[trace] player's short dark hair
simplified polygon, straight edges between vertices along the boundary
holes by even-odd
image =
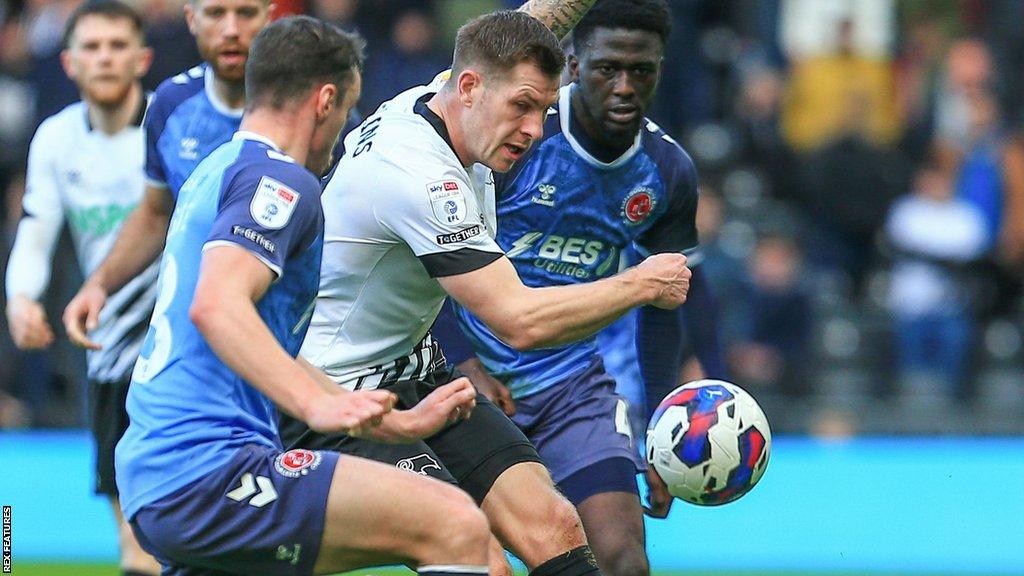
[[[483,66],[487,70],[499,73],[509,71],[518,64],[524,62],[534,63],[546,76],[553,77],[560,75],[565,63],[565,57],[553,32],[538,20],[523,12],[505,10],[479,16],[462,26],[457,33],[453,58],[452,77],[475,65]]]
[[[654,33],[659,36],[663,46],[672,30],[671,14],[665,0],[599,0],[584,16],[573,31],[573,49],[579,54],[598,28],[640,30]]]
[[[62,45],[65,50],[70,46],[71,39],[79,22],[86,16],[98,15],[113,19],[124,19],[129,21],[140,39],[144,41],[145,31],[143,19],[135,9],[125,3],[118,0],[88,0],[72,11],[65,25],[62,40]]]
[[[344,31],[330,23],[307,16],[291,16],[276,21],[263,28],[252,42],[246,67],[245,81],[247,110],[259,105],[281,108],[286,102],[304,95],[318,84],[333,83],[342,91],[351,84],[357,71],[362,70],[365,43],[358,34]]]

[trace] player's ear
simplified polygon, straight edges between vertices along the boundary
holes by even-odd
[[[195,19],[196,15],[192,0],[187,0],[184,4],[183,9],[188,29],[193,36],[197,36],[197,32],[195,24]]]
[[[329,117],[336,106],[341,106],[338,90],[336,84],[328,83],[320,86],[316,95],[316,116],[318,123]]]
[[[75,70],[72,64],[72,57],[71,59],[70,49],[63,49],[60,54],[60,61],[64,71],[68,78],[76,81],[76,75]]]
[[[477,90],[483,86],[483,77],[476,71],[470,68],[460,73],[456,81],[456,87],[459,99],[465,107],[470,107],[477,97]]]
[[[136,64],[136,78],[142,78],[147,74],[153,62],[153,50],[147,46],[140,49],[140,54]]]
[[[569,73],[569,78],[570,82],[577,82],[579,79],[579,60],[575,54],[571,54],[567,56],[567,65]]]

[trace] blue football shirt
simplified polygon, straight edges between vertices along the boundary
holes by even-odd
[[[131,519],[140,508],[200,478],[229,459],[242,446],[254,443],[279,448],[276,411],[270,400],[235,374],[219,359],[188,317],[204,250],[227,243],[248,249],[279,276],[255,306],[260,316],[284,348],[294,357],[303,341],[319,282],[323,224],[319,180],[310,171],[279,151],[270,141],[251,133],[239,132],[231,142],[224,144],[203,161],[181,188],[162,257],[158,299],[147,337],[134,373],[126,405],[131,424],[116,448],[116,472],[124,514]]]
[[[698,241],[694,222],[698,197],[696,168],[689,156],[654,123],[646,120],[631,147],[618,158],[606,163],[593,156],[580,142],[581,137],[573,133],[571,105],[573,85],[562,87],[557,107],[549,111],[543,139],[507,174],[495,174],[497,201],[497,242],[512,262],[525,285],[536,287],[583,283],[606,278],[618,272],[622,252],[631,246],[643,255],[661,252],[682,252],[688,254],[697,249]],[[454,310],[476,353],[491,374],[505,383],[516,399],[539,392],[584,371],[598,350],[594,337],[563,346],[519,353],[499,340],[483,323],[456,304]]]

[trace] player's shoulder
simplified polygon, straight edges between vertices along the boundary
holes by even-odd
[[[47,135],[64,133],[65,138],[71,130],[77,132],[87,126],[87,115],[88,113],[86,105],[83,101],[78,101],[68,105],[56,113],[43,120],[37,129],[36,133]]]
[[[658,166],[663,173],[669,174],[677,178],[696,181],[697,175],[696,166],[691,156],[682,146],[656,123],[648,118],[645,118],[641,129],[643,150]]]
[[[239,175],[257,180],[268,178],[276,180],[302,193],[320,191],[320,180],[308,169],[286,154],[280,151],[271,143],[256,136],[240,132],[236,134],[235,139],[240,141],[238,154],[233,167]]]
[[[167,79],[159,84],[150,101],[148,114],[160,113],[164,115],[168,114],[187,100],[204,90],[205,84],[205,67],[201,65],[189,69]]]

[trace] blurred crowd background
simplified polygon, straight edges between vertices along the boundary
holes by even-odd
[[[650,116],[678,140],[696,160],[703,189],[698,221],[704,247],[703,266],[722,305],[721,328],[732,379],[754,393],[765,408],[775,431],[832,435],[900,433],[1007,434],[1024,433],[1024,301],[1021,294],[1024,259],[1024,2],[1017,0],[669,0],[675,21],[657,101]],[[37,124],[78,97],[58,63],[63,20],[81,0],[4,0],[0,12],[0,263],[4,268],[20,214],[26,148]],[[398,90],[420,84],[448,65],[454,30],[473,15],[519,2],[494,0],[277,0],[281,13],[309,13],[363,33],[370,46],[360,110],[365,115]],[[0,319],[0,427],[62,427],[84,425],[84,356],[62,339],[45,353],[18,353]],[[144,82],[148,88],[200,61],[182,16],[182,0],[133,0],[146,17],[156,62]],[[59,249],[48,298],[49,319],[60,332],[60,314],[81,280],[67,238]]]

